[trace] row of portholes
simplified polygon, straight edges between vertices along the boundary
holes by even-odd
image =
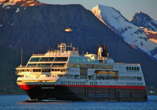
[[[133,82],[127,82],[126,85],[135,86],[143,86],[143,83]]]
[[[122,80],[127,80],[125,79],[130,80],[134,80],[141,81],[142,79],[142,77],[138,76],[139,77],[133,76],[120,76],[121,81]]]
[[[129,71],[125,72],[120,72],[123,74],[141,74],[141,72],[133,71]]]
[[[90,85],[97,85],[97,82],[90,82]]]
[[[69,70],[69,72],[81,72],[78,70]]]
[[[85,82],[81,81],[61,81],[61,84],[64,85],[85,85]]]

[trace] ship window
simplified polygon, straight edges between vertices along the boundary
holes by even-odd
[[[70,63],[69,62],[68,67],[74,67],[79,68],[81,66],[78,64]]]
[[[80,68],[87,68],[87,64],[80,64]]]
[[[95,63],[99,63],[99,60],[92,60],[94,64]]]
[[[104,65],[99,65],[99,68],[104,68]]]
[[[70,62],[80,62],[80,59],[77,57],[70,57],[69,63]]]
[[[132,76],[132,80],[136,80],[136,77],[134,76]]]
[[[126,79],[126,76],[123,76],[123,79]]]
[[[94,82],[94,85],[97,85],[97,82]]]
[[[52,57],[48,58],[41,58],[40,61],[53,61],[55,59]]]
[[[53,63],[53,67],[65,67],[63,66],[67,63]]]
[[[79,85],[79,81],[76,81],[76,85]]]
[[[65,69],[61,69],[61,72],[65,72]]]
[[[28,67],[36,67],[37,64],[28,64]]]
[[[94,68],[99,68],[99,65],[94,65]]]
[[[88,64],[88,68],[92,68],[92,65],[90,64]]]
[[[64,83],[65,82],[61,81],[61,85],[64,85]]]
[[[74,79],[78,79],[79,77],[79,75],[74,75]]]
[[[134,67],[132,67],[132,70],[134,70]]]
[[[141,86],[143,86],[143,83],[141,83]]]
[[[120,76],[120,79],[122,79],[122,76]]]
[[[127,76],[127,79],[131,79],[131,76]]]
[[[89,58],[87,58],[87,62],[89,62],[89,63],[93,61]]]
[[[41,72],[41,69],[33,69],[33,72]]]
[[[73,79],[73,75],[67,75],[66,78],[69,79]]]
[[[55,61],[67,61],[68,57],[57,57],[56,59],[55,57]]]
[[[80,58],[80,62],[87,62],[87,58]]]
[[[38,62],[40,58],[31,58],[30,62]]]
[[[126,70],[128,70],[131,71],[129,70],[139,71],[139,67],[126,67]]]
[[[51,65],[52,64],[48,64],[42,63],[44,64],[38,64],[38,67],[50,67]]]
[[[64,75],[58,75],[58,77],[62,77]]]
[[[143,79],[141,77],[137,77],[137,80],[141,81]]]
[[[50,72],[50,69],[42,69],[42,72]]]
[[[113,65],[103,65],[103,68],[106,69],[113,69]],[[102,68],[102,67],[101,66],[101,68]]]

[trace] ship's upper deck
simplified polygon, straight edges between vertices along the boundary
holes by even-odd
[[[68,63],[72,63],[85,64],[90,64],[107,65],[129,65],[140,66],[140,64],[131,64],[119,63],[115,63],[113,59],[108,57],[100,57],[95,54],[89,54],[87,51],[87,53],[83,55],[79,55],[79,53],[77,49],[76,51],[74,47],[72,48],[72,44],[69,46],[68,46],[64,43],[60,43],[62,44],[58,45],[58,48],[60,48],[60,50],[52,50],[54,51],[49,50],[44,54],[33,54],[26,65],[27,66],[20,66],[17,68],[41,68],[48,67],[46,68],[58,67],[62,67],[67,68]],[[67,47],[71,47],[72,49],[73,50],[66,50]]]

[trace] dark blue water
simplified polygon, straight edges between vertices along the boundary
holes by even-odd
[[[157,96],[148,96],[148,101],[146,102],[25,102],[25,100],[29,100],[29,97],[26,95],[0,95],[0,110],[31,110],[29,109],[36,110],[71,110],[114,110],[112,109],[117,110],[157,110]]]

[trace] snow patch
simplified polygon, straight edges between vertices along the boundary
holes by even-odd
[[[20,11],[19,8],[17,8],[16,13],[18,13]]]
[[[10,9],[10,6],[8,6],[4,9]]]
[[[1,23],[0,27],[3,26]]]

